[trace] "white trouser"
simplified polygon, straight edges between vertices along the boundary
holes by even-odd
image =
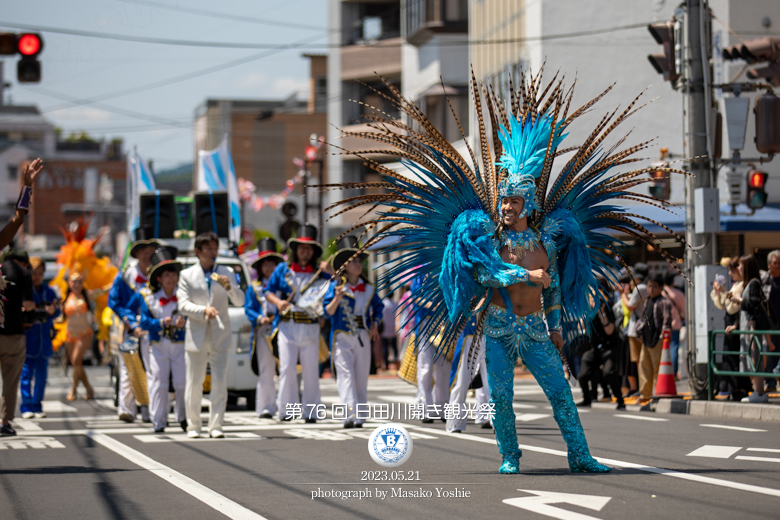
[[[449,378],[452,364],[443,354],[434,363],[433,358],[435,347],[429,343],[420,343],[418,352],[417,365],[418,397],[425,408],[425,418],[436,418],[443,417],[443,408],[449,396]],[[436,410],[432,407],[436,405]]]
[[[119,362],[119,387],[118,410],[118,414],[129,413],[134,419],[136,416],[137,408],[135,396],[133,389],[122,354],[118,354]],[[149,377],[149,347],[147,339],[144,337],[139,340],[139,348],[147,376],[147,385]],[[150,419],[148,406],[144,405],[141,408],[142,421],[146,421]]]
[[[337,387],[340,403],[347,405],[347,409],[345,422],[349,420],[357,424],[365,423],[367,411],[361,410],[363,417],[356,418],[357,404],[368,404],[367,388],[371,362],[371,343],[368,331],[362,328],[359,332],[363,345],[362,347],[357,336],[340,332],[335,335],[333,348]]]
[[[185,392],[187,427],[188,431],[201,432],[202,422],[200,415],[203,395],[203,384],[205,379],[207,362],[210,366],[211,383],[208,430],[209,434],[217,428],[221,431],[227,404],[227,369],[229,354],[229,347],[222,350],[216,350],[211,339],[210,323],[209,322],[204,343],[198,351],[185,350],[186,370],[186,381]]]
[[[276,411],[276,393],[274,383],[276,364],[273,354],[268,345],[266,338],[261,334],[259,334],[256,341],[257,357],[257,362],[259,375],[256,390],[256,412],[258,416],[264,413],[275,415]],[[254,332],[258,335],[258,329]]]
[[[449,403],[453,405],[459,404],[459,410],[455,409],[452,411],[457,412],[458,418],[447,419],[447,431],[457,430],[462,431],[466,430],[467,415],[464,411],[468,389],[475,374],[479,371],[484,386],[476,390],[477,404],[477,410],[483,404],[488,403],[490,394],[487,385],[487,378],[485,364],[485,351],[484,344],[480,346],[477,359],[473,361],[473,366],[469,369],[469,359],[471,347],[473,343],[473,336],[469,336],[464,339],[455,381],[450,391]],[[487,421],[487,413],[481,412],[475,419],[475,424],[481,424]]]
[[[320,331],[319,324],[309,324],[295,323],[291,321],[279,321],[278,341],[280,373],[278,404],[280,418],[292,416],[292,405],[302,403],[301,412],[304,418],[316,418],[315,408],[320,402],[319,369],[319,353]],[[299,358],[302,369],[303,389],[299,397],[296,368]]]
[[[166,427],[169,409],[169,378],[172,379],[175,396],[176,421],[180,423],[186,419],[185,397],[186,371],[186,366],[183,342],[173,343],[167,338],[162,338],[160,343],[155,342],[151,344],[149,370],[149,396],[150,400],[149,409],[153,424],[156,429]]]

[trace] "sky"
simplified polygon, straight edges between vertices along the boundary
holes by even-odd
[[[129,0],[26,0],[6,3],[0,15],[0,32],[34,32],[11,26],[19,25],[158,39],[280,45],[308,41],[311,45],[294,49],[226,48],[172,45],[65,34],[41,30],[45,46],[41,54],[42,80],[39,84],[19,84],[16,80],[17,56],[0,56],[4,66],[4,79],[12,85],[4,94],[16,105],[36,105],[47,118],[67,135],[74,131],[85,131],[97,138],[122,138],[126,151],[135,147],[143,158],[152,159],[157,171],[192,161],[194,156],[193,120],[196,110],[207,98],[260,99],[285,99],[297,91],[300,99],[306,99],[309,60],[301,56],[305,52],[327,53],[327,0],[321,0]],[[224,66],[244,58],[248,62],[174,83],[167,81],[214,67]]]

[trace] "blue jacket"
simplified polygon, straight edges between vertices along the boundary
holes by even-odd
[[[362,317],[365,328],[369,330],[373,323],[381,323],[382,319],[384,306],[381,299],[377,294],[374,285],[365,282],[366,292],[370,292],[371,296],[368,304]],[[331,322],[331,332],[330,341],[331,349],[334,342],[336,332],[349,332],[347,321],[340,304],[332,316],[325,312],[325,316],[329,318]],[[331,282],[327,292],[323,300],[323,306],[327,307],[335,298],[335,288],[337,283],[335,280]],[[355,299],[345,295],[342,301],[346,301],[348,305],[354,313],[355,303]]]
[[[292,287],[285,281],[285,276],[289,269],[288,263],[280,262],[276,267],[269,279],[268,283],[264,288],[264,293],[273,293],[283,299],[286,299],[293,291]],[[273,323],[273,328],[276,329],[280,318],[278,308]],[[329,279],[329,276],[324,273],[320,273],[319,278]]]
[[[123,278],[123,273],[120,272],[115,279],[109,293],[108,305],[124,324],[128,332],[140,325],[138,318],[140,312],[141,298],[139,294],[134,291]]]
[[[53,320],[59,316],[61,312],[58,307],[54,315],[48,317],[46,323],[36,324],[31,327],[26,329],[26,356],[29,358],[47,358],[53,355],[52,339],[50,333],[53,328]],[[33,295],[36,306],[40,305],[43,302],[52,302],[59,298],[54,290],[49,285],[43,285],[39,289],[33,288]]]
[[[450,387],[452,387],[458,372],[460,360],[465,339],[470,336],[474,337],[476,330],[476,317],[472,316],[459,337],[457,341],[453,358],[450,379]],[[487,381],[482,383],[487,385]],[[484,345],[480,348],[485,348]]]
[[[140,314],[140,327],[145,331],[147,331],[150,342],[155,342],[159,343],[164,329],[163,324],[163,319],[155,317],[150,308],[145,297],[144,293],[151,290],[147,288],[141,290],[133,300],[139,302]],[[185,335],[186,331],[183,327],[182,329],[176,329],[173,335],[172,341],[176,343],[185,342]]]
[[[244,306],[245,314],[248,320],[252,325],[252,330],[250,340],[251,349],[250,351],[250,355],[254,355],[253,351],[255,346],[255,335],[260,324],[260,320],[264,315],[264,310],[258,294],[259,293],[263,292],[264,288],[260,282],[253,282],[248,288],[246,295]]]

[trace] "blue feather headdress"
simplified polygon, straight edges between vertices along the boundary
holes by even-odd
[[[344,130],[343,136],[377,142],[377,147],[360,152],[341,150],[362,160],[380,175],[381,181],[332,184],[322,187],[353,190],[362,193],[333,203],[326,211],[337,209],[328,219],[359,209],[346,220],[353,222],[342,237],[364,227],[365,242],[360,252],[375,247],[392,259],[382,266],[376,289],[394,291],[416,276],[423,281],[408,301],[409,319],[420,323],[415,331],[418,338],[438,336],[437,356],[455,341],[473,312],[477,312],[477,337],[484,321],[488,289],[475,282],[473,274],[478,264],[494,273],[510,275],[497,250],[489,250],[501,221],[499,209],[502,196],[522,195],[529,213],[529,226],[545,229],[555,242],[562,292],[565,327],[573,333],[584,333],[590,308],[587,300],[598,274],[610,280],[623,264],[624,242],[603,232],[609,228],[653,248],[678,270],[676,260],[657,244],[656,238],[640,221],[648,221],[685,240],[667,227],[637,212],[629,213],[618,204],[624,199],[665,208],[666,203],[634,190],[650,180],[650,167],[626,172],[625,166],[640,160],[632,156],[650,145],[650,141],[620,149],[625,137],[605,150],[602,145],[617,127],[638,110],[636,97],[624,110],[607,113],[587,137],[569,150],[557,150],[568,125],[585,113],[613,87],[570,113],[573,91],[557,78],[544,87],[540,73],[522,81],[518,90],[510,87],[510,98],[505,105],[489,86],[480,85],[472,73],[471,88],[475,108],[478,148],[473,149],[465,139],[466,157],[445,139],[416,104],[404,98],[395,86],[385,81],[389,94],[377,92],[405,114],[402,120],[377,111],[364,115],[368,130]],[[404,175],[372,159],[379,154],[393,155],[411,170],[413,176]],[[566,151],[574,153],[556,175],[552,175],[554,159]],[[687,174],[677,168],[652,168],[670,174]]]
[[[525,203],[520,218],[529,215],[532,211],[540,209],[536,195],[536,181],[541,175],[545,161],[553,123],[551,114],[545,114],[533,121],[529,118],[524,125],[514,117],[509,119],[509,130],[501,124],[499,128],[499,139],[504,150],[497,164],[500,168],[503,175],[498,185],[499,205],[503,197],[522,197]],[[561,134],[560,125],[556,130],[551,149],[555,149],[565,136]]]

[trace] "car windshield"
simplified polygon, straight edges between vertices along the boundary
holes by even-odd
[[[246,293],[248,286],[248,273],[245,272],[243,265],[240,261],[233,259],[220,258],[216,261],[220,265],[224,265],[231,268],[236,273],[236,277],[241,290]],[[183,264],[184,269],[193,265],[197,262],[197,257],[183,257],[178,260]],[[231,303],[230,301],[230,306],[236,307]]]

